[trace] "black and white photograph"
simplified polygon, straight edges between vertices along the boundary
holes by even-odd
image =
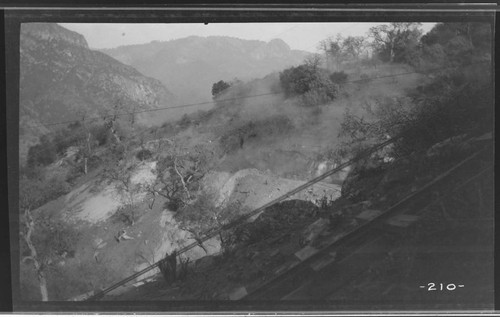
[[[20,310],[61,304],[62,311],[78,307],[119,307],[121,311],[149,310],[164,306],[180,311],[213,310],[236,310],[409,311],[492,311],[494,307],[494,40],[495,32],[494,15],[483,14],[478,18],[394,19],[389,16],[384,21],[294,21],[212,22],[121,20],[21,19],[14,35],[18,47],[5,47],[18,66],[15,88],[16,104],[7,104],[15,112],[17,173],[8,175],[19,194],[9,201],[13,297]]]

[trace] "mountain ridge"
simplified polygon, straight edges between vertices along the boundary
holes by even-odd
[[[186,103],[200,102],[210,100],[212,84],[220,80],[229,81],[236,79],[247,80],[264,77],[270,73],[283,70],[288,67],[300,64],[309,53],[297,50],[292,50],[282,39],[273,39],[268,42],[257,40],[247,40],[226,36],[211,36],[205,37],[193,36],[167,41],[154,41],[149,43],[124,46],[111,49],[101,49],[100,51],[111,56],[124,63],[132,66],[148,76],[159,79],[164,85],[168,87]]]

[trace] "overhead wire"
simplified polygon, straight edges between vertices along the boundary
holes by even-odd
[[[393,143],[408,134],[418,127],[412,127],[389,139],[381,143],[363,151],[350,160],[323,174],[286,193],[283,195],[240,217],[230,223],[220,227],[215,230],[210,230],[198,241],[181,248],[177,251],[177,255],[180,255],[198,246],[202,243],[216,236],[222,232],[236,227],[242,224],[247,220],[268,208],[290,197],[320,181],[334,174],[379,150],[388,145]],[[160,265],[165,259],[159,261],[139,272],[113,285],[89,298],[88,300],[95,300],[101,298],[106,294],[115,289],[125,284],[141,275],[154,269]]]
[[[216,236],[222,232],[231,229],[240,225],[250,218],[260,213],[266,209],[292,196],[318,182],[332,175],[348,166],[390,144],[401,138],[410,131],[405,131],[398,135],[377,145],[363,151],[359,153],[356,157],[317,177],[312,179],[307,182],[252,211],[239,217],[230,223],[222,226],[216,230],[211,230],[207,233],[198,241],[192,243],[178,250],[176,255],[180,255],[198,246],[202,243]],[[89,298],[89,301],[98,299],[104,296],[104,295],[138,277],[158,267],[164,260],[163,258],[152,265],[105,289]]]
[[[104,119],[110,117],[118,117],[135,114],[142,113],[151,112],[174,109],[197,106],[203,105],[214,104],[220,102],[234,101],[265,96],[282,94],[282,92],[272,92],[270,93],[266,93],[241,97],[229,98],[225,99],[208,101],[196,103],[188,104],[166,107],[162,107],[129,112],[119,113],[110,115],[94,117],[89,117],[85,120],[95,120]],[[385,78],[395,77],[400,76],[412,74],[421,74],[421,72],[415,71],[401,73],[374,77],[355,80],[346,81],[345,84],[363,82]],[[489,63],[489,61],[483,61],[481,62],[473,63],[465,65],[440,67],[428,70],[426,73],[436,72],[440,70],[454,68],[470,66],[478,64]],[[43,125],[48,126],[52,126],[73,123],[81,121],[82,120],[70,120],[66,121],[47,123],[42,123]]]
[[[279,95],[283,92],[274,92],[272,93],[267,93],[241,97],[223,99],[191,104],[182,105],[171,107],[166,107],[150,109],[132,112],[123,113],[112,115],[108,115],[114,117],[125,116],[138,113],[161,111],[179,108],[196,106],[200,105],[211,104],[222,102],[236,101],[246,99],[272,95]],[[355,80],[347,81],[344,84],[358,83],[367,82],[374,80],[409,75],[412,74],[422,74],[416,71],[411,72],[407,72],[401,73],[382,76],[378,76],[374,77]],[[466,65],[450,66],[440,67],[436,68],[426,71],[426,74],[431,73],[437,72],[444,69],[449,69],[462,67],[466,67],[475,65],[480,64],[491,63],[488,61],[484,61],[480,62],[472,63]],[[41,123],[45,126],[52,126],[56,125],[80,122],[83,120],[79,120],[74,120],[61,122],[49,123]],[[102,117],[96,117],[92,118],[85,118],[85,120],[92,121],[103,119]],[[71,139],[72,136],[68,136],[68,137],[60,139],[59,142],[63,142],[67,140]],[[36,155],[43,152],[45,149],[41,149],[41,150],[34,152],[33,155]],[[140,133],[147,133],[147,130]]]
[[[260,213],[266,209],[276,204],[322,180],[366,157],[401,138],[413,129],[409,129],[392,138],[359,153],[356,157],[321,175],[292,190],[281,196],[246,214],[241,216],[232,222],[208,233],[198,241],[190,244],[178,250],[176,254],[179,256],[184,253],[219,234],[223,231],[234,228],[242,224],[250,218]],[[158,266],[166,260],[163,259],[142,270],[120,281],[88,298],[87,301],[91,301],[99,299],[113,290],[158,267]],[[485,151],[485,147],[470,157],[474,157]],[[452,170],[456,169],[456,167],[464,164],[465,160],[456,165]],[[439,176],[434,182],[443,178],[445,176]],[[410,196],[413,197],[415,193]],[[399,202],[395,206],[400,204]]]

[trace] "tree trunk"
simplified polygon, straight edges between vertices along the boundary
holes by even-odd
[[[90,138],[91,140],[91,134],[92,133],[88,132],[87,143],[88,151],[88,155],[90,155],[91,151]]]
[[[38,276],[40,286],[40,290],[42,298],[42,301],[48,301],[48,294],[46,280],[44,274],[42,270],[40,270]]]
[[[31,240],[31,236],[34,230],[34,223],[28,208],[25,211],[25,217],[26,225],[28,229],[27,233],[24,236],[25,241],[29,249],[30,249],[31,255],[29,258],[33,260],[34,265],[37,275],[39,282],[41,296],[43,301],[48,301],[48,295],[46,279],[43,270],[42,265],[40,264],[36,250]]]
[[[394,41],[391,41],[390,48],[390,63],[393,63],[394,59]]]
[[[88,170],[88,163],[87,165],[88,160],[87,157],[85,157],[84,162],[84,173],[87,174]]]
[[[325,52],[325,55],[326,67],[328,71],[331,71],[331,60],[328,52]]]
[[[174,168],[180,179],[184,189],[187,195],[189,201],[191,199],[189,191],[187,188],[186,183],[185,183],[183,175],[181,174],[177,168],[176,160],[174,158]]]
[[[114,128],[114,123],[112,120],[109,124],[109,128],[111,132],[118,144],[121,144],[121,141]]]

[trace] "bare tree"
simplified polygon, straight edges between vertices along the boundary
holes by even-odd
[[[31,215],[31,209],[35,207],[41,198],[41,190],[37,185],[32,182],[27,182],[21,179],[20,184],[19,199],[20,209],[24,211],[24,217],[22,217],[22,222],[25,226],[25,230],[21,232],[21,234],[30,252],[30,255],[25,257],[20,261],[24,263],[29,260],[33,261],[33,265],[36,272],[39,284],[42,301],[48,301],[47,281],[45,275],[43,262],[40,257],[32,241],[32,236],[35,231],[35,223]]]
[[[174,142],[171,142],[165,156],[158,161],[157,166],[159,189],[157,193],[165,197],[175,203],[180,203],[180,207],[190,204],[196,198],[196,194],[200,188],[200,181],[212,167],[214,163],[215,152],[207,145],[198,145],[188,151]]]
[[[344,39],[342,45],[345,51],[345,53],[355,60],[358,60],[361,54],[365,48],[365,38],[362,36],[348,36],[348,37]]]
[[[306,65],[310,66],[314,71],[317,71],[321,63],[321,61],[322,59],[320,54],[312,54],[308,56],[307,56],[304,61]]]
[[[80,146],[80,151],[83,155],[84,163],[84,173],[87,174],[88,172],[88,162],[93,152],[92,153],[93,148],[92,143],[93,139],[92,134],[90,131],[89,124],[86,119],[87,119],[88,115],[87,111],[83,110],[79,110],[79,115],[81,118],[81,123],[83,127],[85,135],[84,139],[81,142]]]
[[[47,283],[45,275],[43,263],[39,259],[37,251],[31,240],[32,235],[35,230],[35,224],[31,215],[29,208],[26,208],[24,212],[24,223],[26,227],[26,232],[22,235],[30,251],[30,255],[22,259],[22,263],[32,259],[39,283],[42,301],[48,301],[48,296]]]
[[[344,51],[343,46],[344,39],[341,34],[338,34],[334,37],[330,37],[320,42],[318,48],[324,52],[327,66],[328,69],[336,68],[337,71],[340,71],[342,61],[345,55]]]

